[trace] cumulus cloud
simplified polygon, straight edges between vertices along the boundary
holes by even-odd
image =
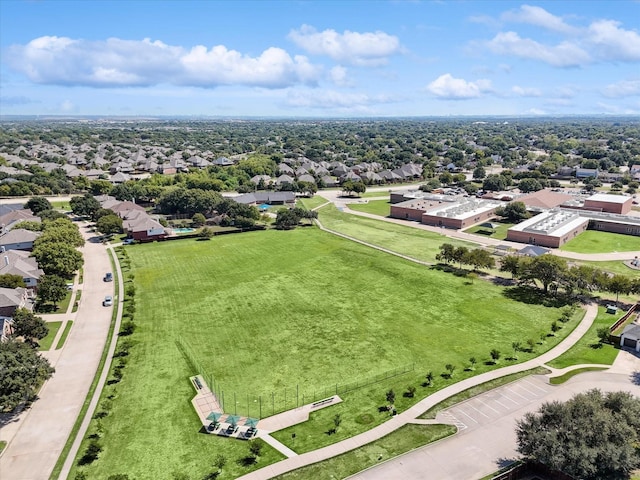
[[[291,106],[309,108],[334,109],[357,109],[368,108],[377,104],[390,103],[396,101],[394,98],[384,95],[370,95],[365,93],[349,92],[342,92],[334,90],[296,90],[288,92],[286,103]]]
[[[624,80],[613,84],[610,84],[605,87],[602,92],[606,97],[614,98],[619,97],[640,96],[640,80]]]
[[[539,97],[543,94],[539,89],[530,87],[522,87],[517,85],[512,87],[511,91],[516,95],[524,97]]]
[[[34,103],[38,103],[40,102],[25,96],[0,96],[0,105],[10,106],[14,106],[23,105]]]
[[[528,5],[522,5],[519,9],[507,11],[501,15],[501,19],[505,21],[524,23],[537,26],[558,32],[571,34],[576,33],[578,29],[566,23],[559,17],[552,14],[540,7]]]
[[[484,79],[480,79],[473,82],[462,79],[454,78],[451,74],[447,73],[442,75],[430,83],[426,88],[428,92],[441,99],[448,99],[459,100],[477,98],[484,93],[491,91],[491,81]]]
[[[329,78],[335,85],[340,86],[351,86],[352,84],[351,80],[348,78],[347,73],[348,73],[346,68],[342,66],[334,66],[329,72]]]
[[[498,33],[493,39],[486,44],[490,50],[497,54],[506,55],[511,55],[524,58],[542,61],[558,67],[576,67],[588,62],[591,60],[589,54],[578,46],[570,42],[563,42],[554,46],[548,46],[540,43],[534,40],[520,37],[516,32],[511,31]]]
[[[310,63],[305,56],[291,56],[283,49],[272,47],[267,49],[258,56],[252,57],[220,45],[209,48],[200,45],[187,49],[147,39],[141,41],[110,38],[104,41],[90,41],[51,36],[37,38],[24,45],[14,45],[9,48],[7,60],[12,68],[23,73],[34,82],[43,84],[76,85],[99,87],[130,86],[143,86],[166,84],[211,87],[222,85],[242,85],[272,88],[281,88],[297,84],[314,84],[320,76],[321,68]]]
[[[636,31],[623,28],[620,22],[607,19],[598,19],[586,25],[576,26],[540,7],[527,5],[523,5],[518,9],[505,12],[499,18],[504,22],[525,23],[551,31],[564,38],[553,44],[542,42],[532,38],[524,38],[514,31],[500,31],[493,39],[479,44],[493,53],[540,61],[556,67],[576,67],[595,63],[618,62],[640,62],[640,34]]]
[[[399,53],[401,49],[400,41],[397,37],[381,31],[360,33],[346,30],[341,34],[332,29],[328,29],[321,32],[317,31],[313,26],[303,25],[299,29],[291,31],[287,37],[309,54],[327,56],[340,63],[361,66],[379,66],[387,63],[389,57]]]

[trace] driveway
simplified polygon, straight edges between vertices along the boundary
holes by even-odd
[[[603,391],[628,391],[640,398],[640,382],[633,383],[631,374],[625,373],[591,372],[574,377],[563,385],[555,386],[548,385],[543,377],[529,377],[458,404],[437,417],[443,420],[460,419],[465,426],[458,434],[441,441],[406,454],[354,475],[350,479],[367,480],[452,480],[476,480],[497,470],[507,462],[517,458],[515,429],[516,423],[525,413],[537,410],[543,403],[555,400],[565,401],[576,394],[596,387]]]
[[[82,296],[73,326],[55,365],[56,371],[51,379],[45,383],[32,407],[13,420],[11,426],[5,430],[12,433],[12,438],[6,438],[4,425],[0,438],[9,442],[0,459],[0,477],[4,480],[47,480],[62,450],[80,411],[97,369],[110,325],[113,308],[102,307],[101,302],[105,295],[113,295],[114,284],[101,281],[105,272],[112,270],[106,248],[81,226],[80,230],[88,241],[81,250],[84,258],[84,282],[81,286]]]

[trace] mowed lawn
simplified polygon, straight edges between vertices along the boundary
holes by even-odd
[[[366,203],[351,203],[347,205],[349,209],[386,217],[390,215],[390,204],[389,200],[385,199],[386,200],[371,200]]]
[[[640,251],[640,237],[636,236],[588,230],[561,246],[559,249],[579,253],[604,253],[613,252]]]
[[[538,337],[560,314],[559,310],[507,300],[502,289],[482,280],[471,283],[453,275],[433,270],[331,235],[312,228],[289,231],[266,231],[216,237],[210,241],[186,240],[140,245],[128,249],[136,284],[136,331],[123,380],[117,386],[108,417],[101,419],[103,452],[94,464],[83,468],[90,478],[104,478],[113,473],[128,473],[131,478],[171,478],[171,473],[184,473],[196,479],[210,471],[214,456],[223,453],[228,461],[222,478],[234,478],[251,470],[238,462],[248,454],[247,443],[199,434],[199,421],[189,402],[195,393],[187,377],[194,373],[175,343],[180,336],[224,389],[228,404],[233,391],[257,396],[298,386],[301,394],[317,387],[356,380],[414,362],[417,369],[441,371],[447,362],[461,366],[472,356],[484,359],[492,347],[508,353],[512,342]],[[282,456],[265,446],[257,467],[276,461]]]

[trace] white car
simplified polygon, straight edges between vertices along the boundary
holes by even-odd
[[[106,307],[114,305],[113,304],[113,300],[112,296],[105,296],[104,301],[103,299],[102,305]]]

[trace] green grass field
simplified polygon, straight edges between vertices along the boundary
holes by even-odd
[[[439,250],[439,246],[444,243],[448,243],[458,246],[465,246],[469,248],[476,248],[476,245],[471,243],[449,238],[443,235],[420,229],[396,224],[379,220],[361,217],[341,212],[332,205],[328,205],[318,210],[319,219],[324,227],[390,250],[412,256],[414,258],[428,262],[436,262],[435,257]]]
[[[559,309],[508,300],[503,289],[486,282],[469,283],[465,279],[412,263],[310,228],[291,231],[268,231],[216,237],[209,242],[190,240],[149,244],[128,250],[136,286],[136,329],[123,380],[110,388],[109,414],[99,421],[104,449],[96,463],[82,468],[90,478],[105,478],[110,474],[124,472],[135,478],[163,478],[173,471],[200,478],[211,469],[212,458],[220,452],[228,458],[224,478],[233,478],[254,469],[238,464],[247,454],[246,443],[200,434],[200,424],[190,402],[194,392],[188,377],[194,373],[175,343],[181,336],[207,372],[211,373],[225,392],[227,411],[234,409],[231,399],[235,391],[241,409],[246,395],[268,398],[271,392],[298,391],[308,397],[319,387],[349,382],[413,362],[417,365],[409,380],[399,376],[391,382],[400,390],[424,375],[426,368],[440,374],[448,362],[459,367],[452,382],[472,374],[462,372],[468,357],[475,356],[482,362],[493,347],[508,352],[512,342],[538,337],[559,314]],[[347,394],[341,406],[324,409],[313,444],[331,443],[322,430],[335,411],[344,411],[343,432],[347,436],[373,427],[361,417],[384,402],[385,382],[366,389],[365,408],[358,406],[358,394]],[[267,446],[256,467],[277,461],[282,456]],[[405,229],[424,241],[424,252],[438,235]],[[519,362],[531,358],[533,354],[521,354]],[[546,342],[549,349],[561,337]],[[494,367],[481,366],[475,374]],[[90,432],[99,428],[95,421]]]
[[[63,347],[67,337],[70,331],[73,324],[73,321],[70,320],[66,322],[65,328],[55,348],[57,350]]]
[[[362,447],[327,460],[310,465],[273,478],[280,480],[314,480],[322,478],[343,479],[376,464],[451,435],[457,430],[454,426],[446,425],[423,425],[409,424],[380,439]],[[331,476],[327,478],[327,472],[331,472]]]
[[[579,253],[602,253],[615,252],[636,251],[640,251],[640,238],[636,236],[588,230],[568,242],[560,247],[561,250],[569,251]]]
[[[301,198],[297,200],[297,203],[304,208],[308,210],[311,210],[321,205],[325,204],[329,201],[318,195],[313,196],[315,197],[307,198]]]
[[[56,321],[52,322],[47,322],[47,326],[49,330],[47,335],[43,339],[39,340],[39,351],[45,351],[50,350],[54,339],[56,335],[62,324],[62,321]]]
[[[366,203],[352,203],[348,204],[348,208],[352,210],[368,213],[385,217],[390,214],[390,202],[387,200],[371,200]]]
[[[575,263],[584,264],[610,272],[610,273],[626,275],[630,277],[640,277],[640,270],[633,269],[627,266],[621,261],[594,261],[590,262],[586,261],[580,261]]]
[[[515,224],[509,223],[496,223],[497,227],[494,231],[478,225],[465,230],[466,233],[476,234],[482,237],[486,237],[493,238],[501,240],[505,240],[507,236],[507,230]]]
[[[607,364],[609,365],[613,363],[619,351],[611,345],[607,344],[600,344],[597,334],[598,329],[604,327],[610,327],[619,317],[619,315],[606,314],[606,308],[602,307],[598,307],[598,314],[593,324],[584,336],[568,351],[553,361],[549,362],[548,366],[561,369],[572,365],[585,364]]]
[[[574,370],[570,371],[560,376],[550,378],[549,383],[553,385],[559,385],[566,382],[571,378],[582,373],[593,371],[601,371],[607,369],[602,367],[585,367]]]

